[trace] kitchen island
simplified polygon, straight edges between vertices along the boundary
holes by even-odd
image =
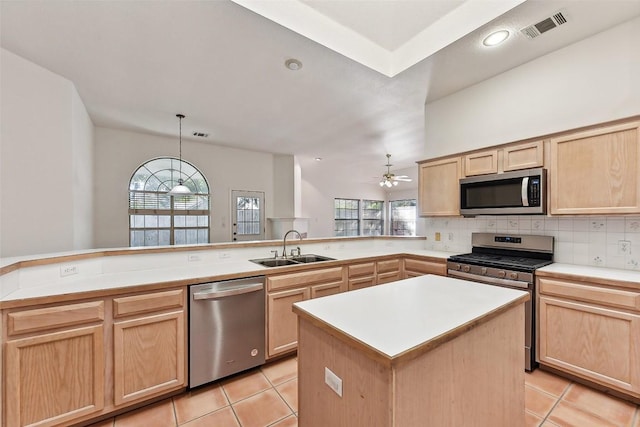
[[[299,384],[299,425],[303,427],[324,426],[483,426],[494,425],[513,426],[524,425],[524,303],[530,296],[525,292],[432,275],[427,275],[360,290],[297,303],[292,307],[299,320],[298,366]]]

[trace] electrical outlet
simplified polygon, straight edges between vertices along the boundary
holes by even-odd
[[[331,248],[331,246],[327,244],[323,246],[323,250],[330,250]]]
[[[189,254],[188,257],[188,261],[191,262],[197,262],[201,261],[201,259],[200,255],[196,254]]]
[[[61,265],[60,268],[60,277],[63,277],[78,274],[78,269],[77,265]]]
[[[338,396],[342,397],[342,379],[326,367],[325,368],[325,382]]]
[[[618,255],[624,255],[631,254],[631,242],[629,241],[623,240],[619,240],[618,243],[618,250],[617,248]]]
[[[230,252],[220,252],[219,254],[219,258],[222,259],[227,259],[231,257],[231,256]]]
[[[440,232],[436,232],[435,235],[435,241],[441,241],[441,234]]]

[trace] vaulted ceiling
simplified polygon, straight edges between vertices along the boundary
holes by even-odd
[[[424,154],[424,104],[428,103],[639,15],[640,0],[600,0],[514,0],[336,1],[314,0],[127,1],[3,0],[0,4],[1,46],[74,82],[95,125],[120,128],[155,134],[177,136],[176,112],[184,113],[183,135],[201,142],[261,151],[296,155],[303,166],[319,156],[327,170],[347,172],[353,180],[375,183],[384,170],[385,153],[392,153],[393,170],[413,166]],[[567,23],[532,40],[519,31],[559,11],[567,17]],[[481,41],[489,32],[505,27],[513,34],[502,46],[483,48]],[[303,67],[294,72],[283,65],[291,57],[300,61]],[[190,137],[193,131],[210,135],[205,139]]]

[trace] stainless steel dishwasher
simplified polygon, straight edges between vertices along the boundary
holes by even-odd
[[[192,388],[265,363],[265,278],[261,276],[251,278],[200,284],[190,286],[189,301],[189,387]]]

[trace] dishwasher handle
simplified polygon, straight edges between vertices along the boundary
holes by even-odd
[[[245,294],[262,290],[264,287],[264,283],[257,283],[253,284],[247,284],[220,290],[211,290],[204,292],[197,292],[193,294],[194,300],[203,300],[221,298]]]

